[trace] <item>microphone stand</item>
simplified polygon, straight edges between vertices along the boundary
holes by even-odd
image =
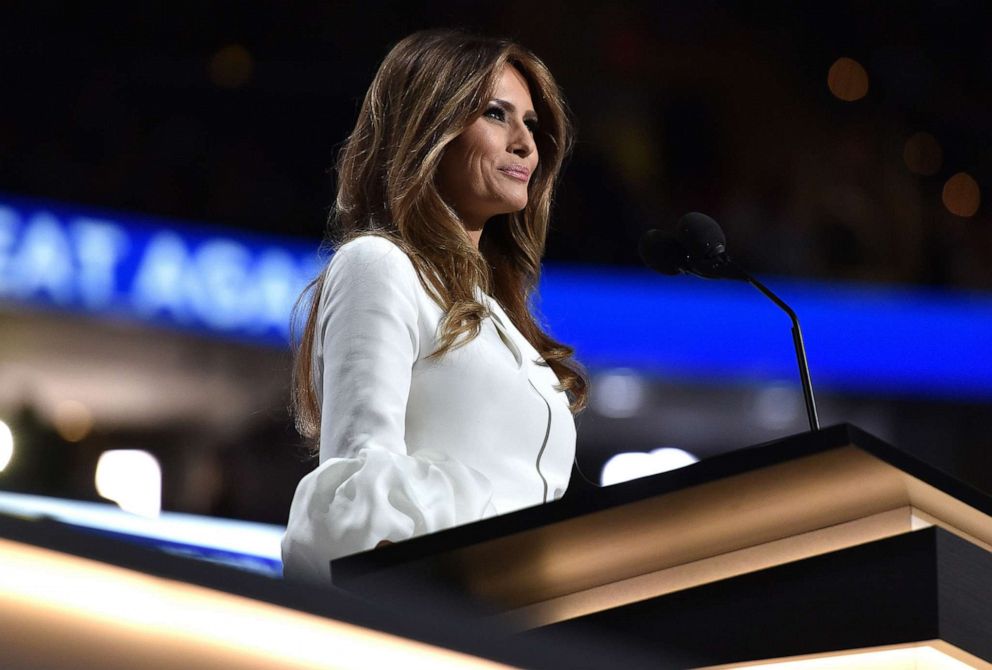
[[[745,280],[771,300],[788,315],[792,323],[792,335],[801,379],[810,431],[819,431],[819,424],[801,329],[797,315],[791,308],[760,281],[741,268],[725,254],[721,254],[715,258],[707,259],[709,262],[706,270],[720,276]]]

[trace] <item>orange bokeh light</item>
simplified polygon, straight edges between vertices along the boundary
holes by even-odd
[[[974,178],[964,172],[959,172],[948,179],[943,188],[942,197],[943,204],[951,213],[961,217],[972,217],[977,211],[980,204],[980,188]]]
[[[867,94],[869,86],[869,79],[865,68],[859,63],[851,58],[841,57],[835,61],[829,70],[827,82],[830,90],[837,98],[848,102],[857,100],[862,98]]]
[[[219,49],[211,58],[208,69],[211,81],[219,87],[234,89],[243,86],[251,79],[254,68],[254,63],[251,55],[245,47],[237,44],[232,44]]]

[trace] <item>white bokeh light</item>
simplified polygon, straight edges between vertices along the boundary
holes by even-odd
[[[4,470],[10,462],[13,456],[14,446],[14,442],[12,433],[8,425],[0,419],[0,473]]]
[[[635,371],[628,369],[618,369],[598,375],[592,387],[592,394],[590,400],[593,409],[600,414],[612,418],[626,418],[636,415],[642,407],[646,398],[646,391],[644,379]]]
[[[801,389],[793,385],[781,383],[769,386],[758,391],[755,397],[754,407],[755,411],[754,416],[763,426],[773,429],[784,429],[801,420],[803,408]]]
[[[698,461],[697,457],[686,451],[676,448],[659,448],[648,453],[640,452],[626,452],[614,455],[604,465],[601,476],[601,485],[607,486],[684,467]]]
[[[142,516],[154,518],[158,516],[161,510],[161,491],[162,477],[159,462],[149,452],[138,450],[112,450],[101,454],[96,469],[95,482],[98,494],[103,497],[116,502],[121,509]]]

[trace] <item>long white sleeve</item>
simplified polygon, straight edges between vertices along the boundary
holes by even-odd
[[[419,357],[429,355],[434,345],[431,331],[426,342],[420,320],[425,296],[411,262],[401,250],[383,238],[365,236],[343,245],[329,264],[320,301],[314,364],[321,397],[320,465],[299,483],[283,543],[284,573],[292,578],[328,579],[330,559],[369,549],[384,539],[396,541],[494,515],[492,484],[479,472],[453,459],[443,451],[424,447],[411,454],[405,439],[408,402],[413,368]]]

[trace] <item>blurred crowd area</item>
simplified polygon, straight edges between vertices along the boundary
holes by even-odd
[[[639,2],[617,3],[533,2],[469,3],[447,0],[423,8],[415,3],[70,3],[41,1],[3,5],[0,27],[4,104],[0,106],[0,191],[320,239],[334,190],[332,168],[337,148],[349,131],[365,88],[390,45],[415,29],[448,25],[517,38],[547,61],[566,92],[578,125],[578,143],[563,180],[547,258],[562,262],[637,264],[636,243],[644,230],[670,227],[685,211],[705,211],[723,224],[733,256],[757,272],[987,289],[992,287],[992,225],[982,196],[991,192],[992,91],[992,6],[980,0],[936,0],[913,2]],[[855,68],[829,74],[840,57],[853,60]]]

